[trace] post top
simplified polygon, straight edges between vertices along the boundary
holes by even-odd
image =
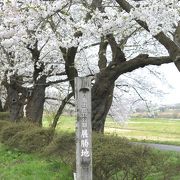
[[[91,81],[92,77],[76,77],[75,80],[77,83],[78,85],[79,83],[79,89],[78,87],[79,91],[86,92],[90,91],[91,85]]]

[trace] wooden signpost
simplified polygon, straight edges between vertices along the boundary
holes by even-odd
[[[78,180],[92,180],[92,138],[91,117],[91,77],[76,77],[75,80],[75,94],[76,104],[77,114],[76,135],[76,170],[75,179]]]

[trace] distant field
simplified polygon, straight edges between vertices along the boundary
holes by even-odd
[[[57,128],[55,128],[59,131],[68,131],[72,132],[75,131],[75,123],[76,117],[74,116],[70,116],[62,115],[59,120],[58,125],[57,123]],[[43,118],[43,125],[46,127],[50,126],[52,122],[52,118],[53,119],[51,114],[49,115],[45,115]]]
[[[133,118],[135,119],[130,119],[130,120],[123,124],[117,123],[109,119],[106,123],[105,133],[113,133],[117,134],[121,136],[124,136],[130,139],[141,141],[149,141],[161,143],[170,144],[180,145],[180,120],[165,119],[161,119],[141,118]]]
[[[171,144],[180,145],[180,120],[168,119],[163,119],[141,118],[133,118],[129,120],[124,123],[118,123],[109,118],[108,117],[105,127],[105,133],[108,134],[116,134],[120,136],[124,136],[135,141],[145,141],[162,143],[167,144]],[[59,121],[57,129],[59,131],[75,131],[75,117],[66,116],[62,116]],[[51,117],[46,116],[45,126],[46,125],[47,127],[50,122]]]

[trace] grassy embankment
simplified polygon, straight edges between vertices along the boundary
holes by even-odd
[[[108,134],[116,134],[120,136],[124,136],[133,141],[137,141],[150,142],[156,143],[169,144],[180,145],[180,120],[170,119],[163,119],[141,118],[133,118],[129,120],[124,123],[118,123],[109,118],[108,117],[105,127],[105,133]],[[75,131],[75,117],[66,116],[62,116],[58,124],[57,130],[62,131],[66,130],[67,131],[71,131],[69,132]],[[51,117],[52,116],[46,116],[45,119],[45,125],[48,126],[48,122],[50,121]]]
[[[116,136],[112,136],[115,141],[104,139],[106,143],[103,143],[101,137],[99,142],[95,144],[93,151],[94,153],[94,160],[95,172],[99,174],[97,167],[103,166],[105,173],[111,171],[109,163],[112,163],[113,171],[117,168],[117,173],[113,177],[116,179],[121,179],[123,171],[118,171],[118,168],[127,167],[124,172],[129,172],[131,176],[135,173],[139,173],[144,174],[145,171],[149,176],[142,178],[147,180],[164,179],[170,178],[176,180],[180,180],[179,168],[180,158],[179,153],[152,151],[143,148],[137,147],[132,148],[127,144],[117,146],[119,142]],[[52,180],[59,179],[65,180],[72,179],[72,170],[66,165],[57,160],[50,158],[40,157],[35,154],[26,154],[19,151],[10,150],[1,145],[0,146],[0,179],[5,179],[9,180],[14,179],[20,180],[37,179],[41,180],[52,179]],[[130,138],[141,136],[149,138],[154,141],[153,137],[159,138],[166,137],[171,137],[164,140],[170,143],[173,138],[173,142],[177,143],[179,138],[179,121],[171,121],[147,119],[133,119],[127,124],[120,125],[114,122],[110,119],[107,120],[105,131],[108,134],[117,134],[121,136],[126,136]],[[61,131],[72,132],[75,128],[75,117],[71,117],[63,116],[60,121],[57,130]],[[60,150],[59,147],[65,147],[69,143],[65,137],[66,141],[61,141],[60,146],[54,142],[50,149],[55,145],[55,149]],[[45,124],[47,127],[50,117],[46,117]],[[120,161],[121,158],[130,159],[124,161]],[[110,153],[108,156],[104,156],[104,154]],[[177,136],[172,137],[173,134],[177,134]],[[53,155],[55,151],[49,152]],[[115,146],[110,146],[113,142]],[[99,143],[103,144],[102,145],[101,149]],[[60,160],[58,155],[56,159]],[[127,132],[122,130],[127,129]],[[115,166],[117,162],[118,167]],[[125,132],[125,135],[121,134]],[[155,164],[154,161],[158,161]],[[99,151],[98,148],[102,150]]]

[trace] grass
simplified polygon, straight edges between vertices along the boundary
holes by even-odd
[[[47,159],[40,157],[37,156],[37,155],[21,153],[21,152],[10,150],[1,144],[0,145],[0,179],[5,180],[38,180],[54,180],[58,179],[65,180],[70,180],[74,179],[70,176],[72,175],[70,168],[66,165],[61,162],[54,160]]]
[[[105,133],[108,134],[116,134],[120,136],[124,136],[133,141],[138,141],[149,142],[165,144],[180,145],[180,120],[165,119],[155,118],[156,119],[150,118],[133,118],[129,120],[124,123],[118,123],[113,120],[109,118],[108,118],[105,125]],[[72,116],[64,116],[64,115],[60,118],[57,129],[59,131],[63,131],[74,132],[75,130],[75,120],[76,118]],[[45,126],[48,126],[52,117],[50,114],[49,116],[45,116]]]
[[[118,134],[118,135],[127,137],[129,139],[133,140],[158,143],[180,145],[180,120],[162,119],[141,118],[134,118],[123,124],[119,124],[112,121],[114,120],[108,120],[106,123],[105,133],[113,133]]]
[[[165,177],[167,178],[162,177],[162,173],[159,172],[159,173],[152,174],[145,179],[147,180],[157,180],[155,179],[159,180],[163,179],[172,180],[179,180],[180,178],[180,171],[176,171],[176,175],[174,172],[175,172],[174,169],[176,169],[176,166],[180,165],[180,153],[176,152],[168,151],[170,152],[166,151],[154,150],[156,149],[152,150],[159,155],[164,156],[167,160],[168,158],[167,162],[170,164],[168,166],[166,162],[164,168],[164,169],[166,173],[170,172],[169,175],[171,177]]]
[[[44,180],[48,179],[53,180],[59,179],[64,180],[68,180],[72,179],[72,171],[68,165],[62,163],[62,159],[58,160],[60,156],[64,156],[61,151],[60,155],[53,156],[56,158],[50,158],[39,156],[35,154],[27,154],[17,151],[10,150],[1,144],[0,145],[0,179],[7,180],[15,179],[16,180],[37,180]],[[124,128],[130,133],[130,138],[135,137],[140,137],[146,133],[149,134],[150,140],[153,141],[152,137],[160,136],[161,140],[164,137],[169,136],[169,134],[174,134],[179,135],[179,121],[158,119],[132,119],[127,123],[121,124],[114,122],[111,118],[106,121],[105,133],[115,134],[128,137],[128,134],[122,135]],[[180,179],[180,154],[172,152],[163,152],[154,150],[158,156],[164,155],[167,160],[164,162],[169,162],[164,164],[163,160],[163,166],[161,166],[161,170],[159,170],[159,162],[157,166],[159,171],[151,171],[145,180],[163,179],[167,173],[167,180],[170,176],[171,179],[178,180]],[[57,130],[62,132],[63,130],[67,133],[75,131],[75,117],[62,116],[58,125]],[[71,143],[70,139],[67,137],[62,139],[59,144],[61,146],[58,146],[57,142],[53,144],[55,144],[59,153],[59,148],[65,147],[66,143]],[[140,154],[142,153],[140,148],[140,151],[136,152],[139,156],[127,156],[127,158],[131,157],[133,163],[136,159],[139,165]],[[51,117],[46,117],[44,125],[47,126],[50,124]],[[108,147],[107,153],[111,149],[112,153],[110,152],[112,155],[117,149],[113,149]],[[68,157],[71,154],[68,147],[67,153]],[[120,143],[115,143],[114,148]],[[52,151],[48,156],[53,155]],[[151,162],[147,161],[146,165],[147,165]],[[100,166],[105,163],[100,162]],[[162,168],[165,164],[166,169]],[[112,144],[112,138],[109,143]],[[117,152],[121,151],[119,147]],[[101,162],[104,158],[100,158]],[[120,171],[116,173],[123,173]],[[144,153],[147,151],[144,151],[143,155],[144,157]],[[150,158],[152,157],[147,155],[148,157]],[[107,161],[110,156],[110,154],[107,159]],[[109,168],[109,162],[107,163]],[[139,169],[135,169],[136,172]],[[52,144],[50,147],[52,148]],[[116,162],[120,162],[119,160]],[[74,143],[74,137],[73,140]]]
[[[57,130],[59,131],[63,131],[74,132],[75,130],[75,123],[76,117],[74,116],[70,116],[62,115],[59,120],[58,124],[57,125]],[[51,125],[53,118],[52,114],[48,114],[50,115],[45,115],[43,118],[43,126],[47,127],[51,126]]]

